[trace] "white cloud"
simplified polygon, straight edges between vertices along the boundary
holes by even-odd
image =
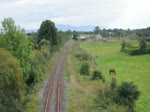
[[[133,28],[142,28],[150,26],[150,6],[149,8],[150,1],[148,0],[123,0],[125,1],[127,5],[126,9],[125,9],[123,14],[116,19],[110,26],[114,27]]]
[[[56,23],[57,24],[64,24],[80,26],[81,25],[95,25],[111,27],[126,28],[130,27],[131,28],[138,28],[150,26],[150,6],[149,8],[150,1],[148,0],[95,0],[79,0],[81,1],[73,0],[5,0],[1,0],[0,3],[0,20],[2,21],[4,17],[12,17],[16,22],[18,24],[27,29],[38,28],[42,21],[46,19],[50,19]]]

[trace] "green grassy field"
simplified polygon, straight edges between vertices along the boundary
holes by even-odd
[[[84,49],[93,53],[95,57],[98,68],[100,69],[107,80],[108,81],[110,81],[113,75],[110,76],[109,73],[109,69],[114,68],[116,71],[116,76],[118,84],[119,84],[123,81],[133,81],[134,83],[134,84],[138,85],[141,94],[139,98],[136,102],[136,104],[135,109],[139,112],[148,112],[150,109],[150,55],[131,56],[128,55],[119,51],[121,47],[121,41],[123,40],[109,40],[106,42],[85,42],[81,43],[81,47],[85,48]],[[138,45],[138,41],[134,40],[126,40],[129,41],[135,46],[137,46]]]

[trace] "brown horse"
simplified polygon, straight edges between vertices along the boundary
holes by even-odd
[[[113,73],[116,74],[116,71],[114,69],[110,69],[109,72],[109,74]]]

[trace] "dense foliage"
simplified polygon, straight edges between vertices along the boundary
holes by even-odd
[[[139,37],[150,37],[150,27],[146,27],[148,28],[138,29],[137,28],[136,32]]]
[[[124,50],[126,45],[126,41],[124,39],[121,43],[121,51],[123,51]]]
[[[51,58],[55,52],[57,50],[64,45],[67,40],[68,40],[70,35],[65,32],[59,31],[57,31],[57,30],[54,23],[53,22],[49,20],[43,21],[38,32],[34,33],[30,33],[27,35],[25,34],[25,30],[19,26],[15,26],[15,21],[11,18],[5,18],[2,22],[2,26],[0,34],[0,111],[3,112],[21,112],[26,110],[26,106],[30,101],[27,97],[34,93],[32,91],[37,83],[43,80],[49,72],[49,71],[45,70],[49,63]]]
[[[144,38],[140,38],[139,41],[139,45],[141,50],[142,50],[146,49],[147,45],[145,39]]]
[[[142,50],[140,49],[124,49],[123,51],[128,54],[131,55],[137,55],[150,54],[150,49],[146,49]]]
[[[80,60],[80,61],[87,60],[91,60],[91,56],[89,54],[85,53],[81,53],[74,56]]]
[[[117,90],[117,94],[115,98],[115,102],[121,105],[127,106],[128,108],[128,112],[133,112],[135,100],[137,100],[140,94],[140,92],[136,89],[139,88],[135,85],[133,85],[133,82],[123,82],[119,87],[118,85],[116,92]]]
[[[38,31],[38,36],[39,34],[38,39],[39,42],[43,39],[49,40],[51,45],[54,46],[54,45],[58,45],[58,39],[57,32],[58,34],[57,28],[56,28],[54,23],[50,20],[47,20],[43,21],[41,25],[39,30]]]
[[[119,51],[124,52],[130,55],[139,55],[146,54],[150,54],[150,48],[148,47],[146,42],[144,38],[139,38],[139,47],[135,47],[131,44],[133,43],[127,42],[124,40],[122,41],[121,46],[121,50]]]
[[[101,81],[105,82],[105,80],[101,72],[96,70],[93,72],[92,80],[103,80]]]
[[[72,34],[74,40],[78,40],[79,34],[79,32],[75,31],[73,31]]]
[[[119,28],[109,29],[101,28],[98,26],[97,26],[92,30],[94,31],[83,31],[79,33],[82,34],[101,34],[103,38],[104,37],[106,38],[110,37],[114,37],[118,38],[123,37],[129,37],[133,38],[140,37],[150,37],[150,27],[145,28],[141,29],[136,29],[132,30],[128,28],[129,29],[117,29]],[[150,40],[149,38],[148,40]]]
[[[116,81],[113,77],[110,87],[108,84],[105,84],[105,86],[100,88],[99,93],[97,97],[98,98],[94,100],[96,101],[98,107],[100,111],[104,110],[109,112],[109,110],[116,112],[118,111],[119,112],[133,112],[134,110],[135,99],[136,100],[137,100],[140,94],[141,93],[137,90],[137,86],[132,84],[134,83],[132,82],[124,82],[120,85],[118,86],[116,85]]]
[[[20,65],[19,61],[8,52],[2,49],[0,49],[0,111],[3,112],[22,112],[20,111],[24,110],[25,106],[24,107],[25,101],[24,97],[25,95],[25,85],[23,79],[23,72],[20,66]]]
[[[18,26],[15,26],[15,22],[10,18],[5,18],[3,22],[2,23],[3,28],[0,30],[2,30],[0,40],[0,47],[5,49],[7,50],[20,61],[20,64],[23,69],[24,74],[24,78],[27,79],[28,77],[27,71],[28,73],[30,69],[30,65],[31,57],[32,47],[31,43],[28,39],[28,37],[22,32],[25,31]]]
[[[89,67],[90,67],[88,63],[84,63],[81,67],[80,70],[80,74],[83,75],[89,75]]]

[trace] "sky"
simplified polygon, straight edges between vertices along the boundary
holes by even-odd
[[[72,25],[77,26],[93,25],[98,26],[103,26],[107,28],[121,28],[125,29],[130,28],[130,29],[145,28],[150,26],[150,0],[0,0],[0,21],[4,21],[4,18],[8,18],[10,17],[14,20],[16,24],[26,29],[39,29],[41,23],[45,20],[51,20],[56,24]]]

